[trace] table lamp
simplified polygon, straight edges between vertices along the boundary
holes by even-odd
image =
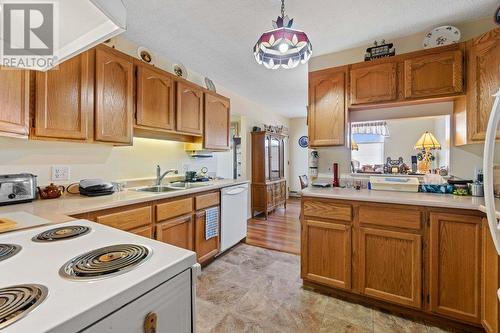
[[[431,150],[437,150],[441,149],[441,145],[432,133],[426,131],[420,138],[416,143],[414,148],[423,152],[418,156],[420,163],[418,169],[420,173],[428,173],[431,163],[436,158],[432,155]]]

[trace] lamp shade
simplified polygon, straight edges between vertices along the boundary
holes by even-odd
[[[433,134],[427,131],[420,137],[420,138],[416,143],[414,148],[418,150],[428,150],[441,149],[441,145],[440,144]]]

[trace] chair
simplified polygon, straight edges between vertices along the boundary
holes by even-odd
[[[300,176],[299,177],[300,184],[301,186],[301,190],[302,190],[308,187],[309,183],[308,184],[308,179],[307,175],[302,175]]]

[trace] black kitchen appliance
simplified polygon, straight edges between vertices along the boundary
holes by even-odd
[[[114,193],[114,187],[112,183],[101,179],[86,179],[80,181],[79,186],[79,191],[81,195],[92,197],[99,196],[110,195]]]

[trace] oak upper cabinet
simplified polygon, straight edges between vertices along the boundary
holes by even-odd
[[[96,49],[96,79],[95,98],[96,102],[95,109],[95,140],[97,141],[128,145],[132,144],[132,135],[134,103],[134,75],[132,58],[120,52],[105,46],[98,46]]]
[[[436,313],[469,322],[480,323],[480,286],[481,248],[481,218],[476,216],[460,215],[440,213],[430,213],[429,266],[430,285],[429,283],[430,310]]]
[[[137,80],[136,101],[136,126],[162,130],[175,130],[174,105],[174,81],[171,75],[163,71],[146,64],[136,61]]]
[[[308,119],[309,143],[311,147],[332,146],[344,145],[345,141],[346,111],[346,95],[345,91],[346,87],[347,67],[338,68],[313,72],[309,73],[309,98]]]
[[[189,214],[174,219],[157,224],[156,229],[156,239],[158,240],[172,245],[190,250],[194,250],[193,241],[193,214]]]
[[[205,112],[204,117],[204,134],[203,145],[205,149],[216,150],[228,150],[229,146],[230,108],[230,102],[227,98],[209,93],[205,93],[204,104],[204,108]]]
[[[444,52],[431,53],[409,58],[404,61],[404,97],[408,99],[425,98],[456,95],[462,93],[464,88],[463,75],[463,53],[461,49]]]
[[[20,70],[0,67],[0,136],[5,136],[20,137],[27,138],[29,131],[29,114],[30,72],[26,70]]]
[[[498,75],[500,68],[500,27],[467,42],[466,45],[468,55],[467,96],[466,110],[467,118],[467,138],[473,142],[484,142],[489,117],[494,101],[493,94],[497,93],[500,86],[500,75]],[[500,139],[500,131],[497,131],[497,139]]]
[[[93,95],[93,61],[91,51],[87,51],[60,64],[57,69],[53,69],[45,72],[36,71],[36,100],[34,116],[34,129],[32,134],[36,138],[49,138],[79,140],[83,141],[92,139],[93,129],[91,125],[94,110]]]
[[[347,224],[339,223],[332,221],[321,221],[307,218],[303,221],[302,228],[302,252],[301,277],[304,279],[330,286],[338,288],[347,289],[351,289],[351,255],[352,227]]]
[[[365,63],[352,65],[350,71],[350,104],[352,105],[374,103],[395,101],[398,97],[398,91],[397,86],[398,82],[397,77],[397,62],[384,62],[386,63],[372,64],[367,64]]]
[[[482,252],[481,297],[482,301],[481,306],[481,323],[487,333],[496,333],[500,332],[500,304],[498,299],[497,292],[500,287],[500,276],[499,272],[500,264],[500,260],[495,248],[490,232],[487,219],[485,217],[482,222],[483,238]]]
[[[422,235],[403,232],[361,227],[359,231],[359,270],[360,290],[363,294],[386,301],[416,308],[421,308],[422,278]]]
[[[177,81],[176,120],[176,128],[178,132],[194,136],[203,136],[203,92],[201,88],[186,81]]]

